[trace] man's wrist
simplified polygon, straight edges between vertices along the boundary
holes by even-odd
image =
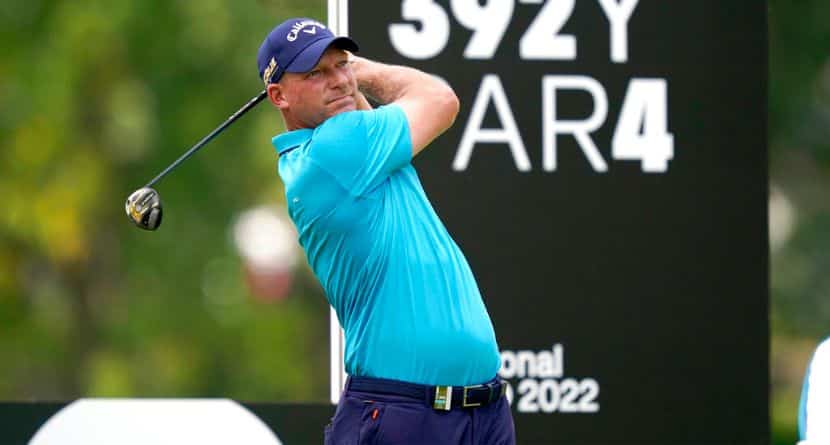
[[[369,64],[370,62],[366,59],[352,54],[349,60],[351,65],[352,71],[360,89],[365,93],[366,92],[364,88],[365,84],[370,80],[367,78],[371,76]]]

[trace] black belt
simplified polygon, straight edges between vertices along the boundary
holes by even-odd
[[[433,386],[416,384],[400,381],[376,378],[349,376],[346,385],[346,390],[361,392],[376,393],[402,396],[406,396],[423,401],[437,410],[449,410],[455,408],[473,408],[487,405],[500,399],[505,394],[507,383],[497,378],[485,384],[465,386]]]

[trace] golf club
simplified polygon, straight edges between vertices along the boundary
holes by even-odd
[[[127,215],[134,224],[140,228],[147,230],[155,230],[160,226],[162,219],[162,203],[158,192],[151,187],[168,174],[210,141],[236,120],[263,100],[267,95],[267,90],[263,90],[234,113],[224,122],[198,142],[143,187],[135,191],[127,198],[125,208]]]

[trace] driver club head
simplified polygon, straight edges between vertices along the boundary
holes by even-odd
[[[136,226],[145,230],[155,230],[160,226],[162,219],[162,205],[158,192],[151,188],[145,187],[135,191],[127,198],[125,208],[127,215]]]

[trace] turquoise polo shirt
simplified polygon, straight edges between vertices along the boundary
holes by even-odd
[[[500,358],[493,327],[468,262],[439,219],[427,198],[411,161],[412,149],[408,123],[402,108],[388,104],[374,110],[345,112],[330,118],[314,129],[301,129],[278,135],[272,141],[280,155],[278,171],[284,184],[289,215],[298,229],[299,241],[345,332],[345,368],[349,375],[376,377],[433,385],[466,385],[482,383],[495,377],[500,366]]]

